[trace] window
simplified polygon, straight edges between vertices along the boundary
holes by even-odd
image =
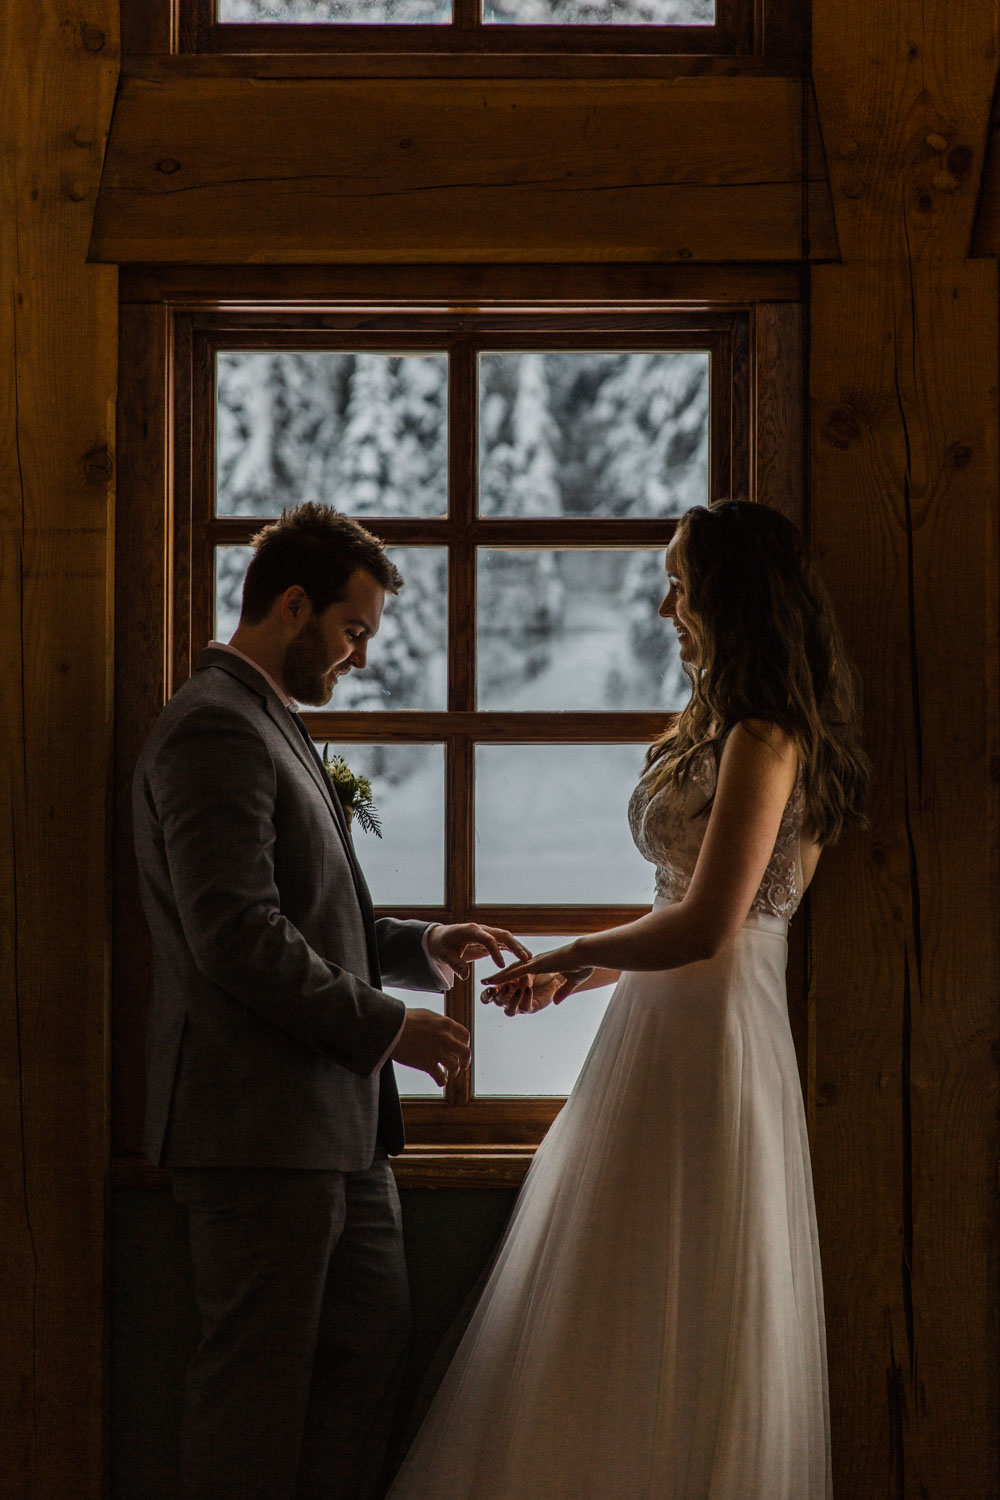
[[[763,36],[763,17],[755,19],[755,7],[746,0],[186,0],[180,34],[191,50],[212,52],[431,51],[439,53],[595,52],[599,53],[732,54],[753,52]],[[770,0],[783,9],[785,0]]]
[[[710,496],[747,491],[747,313],[409,313],[369,311],[315,315],[192,314],[178,317],[175,352],[177,445],[172,573],[174,682],[182,681],[213,634],[226,639],[235,624],[249,540],[265,518],[308,497],[334,501],[385,539],[407,582],[388,606],[365,673],[343,678],[327,708],[305,713],[313,738],[371,777],[384,831],[382,842],[359,830],[355,841],[379,910],[437,920],[479,919],[510,928],[537,951],[573,933],[627,920],[650,905],[652,872],[631,847],[625,808],[647,744],[686,693],[669,632],[655,614],[663,592],[662,553],[677,513]],[[539,1139],[571,1087],[609,996],[589,992],[558,1012],[514,1022],[477,1003],[478,979],[456,985],[447,1005],[474,1032],[474,1066],[442,1092],[415,1072],[401,1079],[411,1146],[435,1149],[529,1147]]]

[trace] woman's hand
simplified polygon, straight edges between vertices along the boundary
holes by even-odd
[[[551,1003],[559,1004],[588,980],[594,971],[592,966],[579,965],[578,960],[569,961],[573,944],[510,966],[484,980],[483,1003],[495,1003],[509,1016],[536,1013]]]

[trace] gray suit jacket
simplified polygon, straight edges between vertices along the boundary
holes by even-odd
[[[153,982],[147,1041],[147,1099],[144,1150],[152,1161],[174,1167],[288,1167],[356,1171],[371,1164],[377,1131],[389,1152],[402,1150],[402,1124],[392,1064],[379,1065],[403,1023],[404,1005],[381,991],[382,980],[407,989],[440,990],[444,985],[421,948],[426,923],[374,919],[370,897],[355,856],[345,818],[324,774],[282,702],[252,666],[227,652],[207,649],[195,674],[167,703],[141,753],[133,781],[134,832],[142,899],[152,938]]]

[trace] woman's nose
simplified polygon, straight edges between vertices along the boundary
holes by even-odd
[[[672,590],[667,593],[658,609],[658,613],[661,617],[668,618],[674,617],[675,607]]]

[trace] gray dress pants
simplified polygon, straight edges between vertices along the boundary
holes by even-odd
[[[185,1500],[367,1500],[377,1492],[409,1330],[409,1299],[397,1193],[388,1160],[381,1151],[369,1170],[356,1173],[304,1170],[196,1169],[172,1171],[173,1195],[188,1208],[196,1294],[202,1320],[202,1338],[188,1371],[181,1449]]]

